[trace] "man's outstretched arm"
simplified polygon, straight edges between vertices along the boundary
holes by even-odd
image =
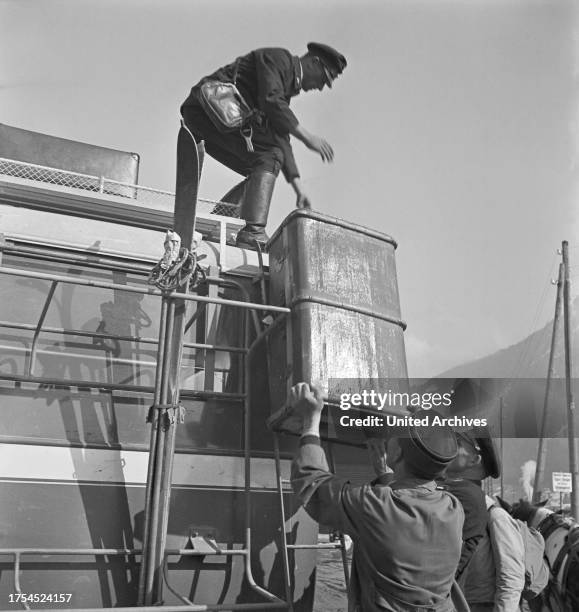
[[[330,144],[324,139],[309,132],[299,124],[290,129],[290,133],[305,144],[309,149],[319,153],[323,161],[333,162],[334,153]],[[296,194],[296,207],[310,209],[312,206],[310,198],[304,190],[299,175],[291,178],[290,182]]]
[[[310,199],[306,192],[303,189],[301,181],[299,177],[295,177],[291,179],[290,183],[292,186],[296,195],[296,207],[299,208],[311,209],[312,207]]]
[[[290,128],[290,133],[304,144],[309,149],[319,154],[324,162],[332,162],[334,158],[334,152],[332,147],[325,139],[306,130],[302,125],[298,123]]]
[[[349,515],[356,505],[356,499],[361,493],[360,487],[353,487],[330,472],[325,453],[321,446],[319,434],[319,429],[323,404],[322,393],[319,388],[303,383],[297,383],[290,392],[289,402],[295,413],[302,416],[303,422],[299,450],[292,464],[291,479],[294,491],[310,516],[320,523],[333,527],[351,535],[357,534]]]
[[[323,402],[321,391],[314,386],[310,387],[307,383],[299,383],[290,390],[288,401],[295,414],[302,417],[302,429],[298,453],[292,464],[291,480],[293,489],[304,506],[308,505],[312,497],[322,483],[332,480],[334,476],[330,471],[325,454],[321,446],[319,431]],[[320,520],[315,515],[316,520]]]

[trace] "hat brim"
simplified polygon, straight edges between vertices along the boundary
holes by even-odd
[[[347,59],[335,49],[326,44],[312,42],[307,45],[308,52],[318,57],[327,67],[331,69],[333,74],[337,76],[341,74],[347,65]]]

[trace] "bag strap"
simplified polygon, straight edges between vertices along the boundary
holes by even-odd
[[[232,81],[233,85],[236,85],[237,78],[238,76],[239,68],[242,57],[240,55],[235,61],[234,66],[233,79]]]

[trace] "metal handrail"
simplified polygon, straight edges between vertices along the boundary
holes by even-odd
[[[270,331],[277,327],[280,322],[285,319],[285,313],[276,318],[269,328],[257,336],[250,345],[248,341],[248,331],[246,327],[246,345],[248,349],[244,371],[245,386],[244,415],[244,448],[245,452],[244,459],[245,485],[245,547],[251,552],[251,540],[252,536],[251,527],[251,459],[250,455],[251,439],[251,397],[250,374],[249,365],[252,353]],[[245,571],[246,569],[246,578],[251,588],[261,594],[272,602],[281,601],[279,598],[272,599],[272,594],[258,585],[253,576],[251,565],[251,557],[250,552],[246,558]],[[286,601],[285,606],[291,610],[293,607],[292,601]]]
[[[27,168],[49,172],[56,172],[60,174],[77,178],[83,178],[100,180],[102,177],[56,168],[28,162],[24,162],[7,158],[0,157],[0,164],[9,165],[16,167]],[[1,174],[11,175],[4,170]],[[128,183],[123,183],[126,185],[131,185]],[[162,192],[168,194],[170,192]]]
[[[290,313],[289,308],[235,300],[230,300],[222,298],[213,298],[205,296],[200,296],[192,294],[183,294],[176,292],[164,292],[150,288],[145,288],[91,280],[87,279],[73,278],[65,276],[46,273],[35,272],[14,268],[9,268],[0,266],[0,274],[4,274],[50,281],[58,281],[70,284],[99,288],[124,291],[161,297],[172,298],[177,298],[182,300],[238,307],[250,310],[257,310],[269,312],[284,313]]]
[[[167,207],[172,206],[175,196],[173,192],[120,181],[100,176],[92,175],[16,160],[0,157],[0,176],[5,176],[36,181],[57,186],[61,186],[130,199],[138,201],[155,199],[159,201],[166,201]],[[217,208],[228,216],[235,217],[239,216],[239,206],[235,204],[199,197],[198,202]]]
[[[27,257],[32,256],[38,259],[85,265],[94,268],[103,268],[109,271],[112,268],[137,274],[149,274],[152,266],[159,258],[141,254],[138,258],[149,263],[137,263],[128,260],[119,253],[108,252],[90,252],[86,255],[68,252],[62,252],[62,246],[59,251],[55,249],[17,245],[12,242],[21,242],[11,237],[11,242],[6,241],[0,242],[0,252],[14,254]],[[67,249],[72,248],[67,242]]]
[[[158,339],[149,337],[139,336],[130,336],[114,334],[109,334],[95,331],[71,330],[64,328],[43,326],[41,329],[42,333],[58,334],[60,335],[119,340],[144,344],[157,344]],[[183,342],[184,348],[190,348],[206,350],[211,350],[245,354],[247,350],[242,347],[237,347],[222,345],[216,345],[203,343]],[[36,329],[36,325],[21,323],[16,323],[0,320],[0,328],[14,329],[31,331]]]
[[[0,380],[50,385],[57,387],[74,387],[82,389],[94,389],[113,390],[132,392],[153,393],[155,387],[142,385],[130,385],[104,382],[56,378],[54,377],[43,377],[29,376],[14,374],[0,374]],[[205,400],[210,399],[231,400],[240,401],[244,399],[244,394],[218,391],[210,391],[189,389],[185,388],[182,392],[185,397],[192,399],[200,399]]]

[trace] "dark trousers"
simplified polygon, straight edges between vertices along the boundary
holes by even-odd
[[[181,108],[182,115],[187,126],[192,132],[196,139],[205,141],[205,151],[213,158],[232,170],[245,177],[257,171],[266,171],[278,176],[283,160],[283,152],[274,142],[274,138],[269,130],[255,126],[252,140],[255,152],[248,151],[245,140],[238,132],[222,133],[214,125],[200,106],[194,105],[188,105]]]

